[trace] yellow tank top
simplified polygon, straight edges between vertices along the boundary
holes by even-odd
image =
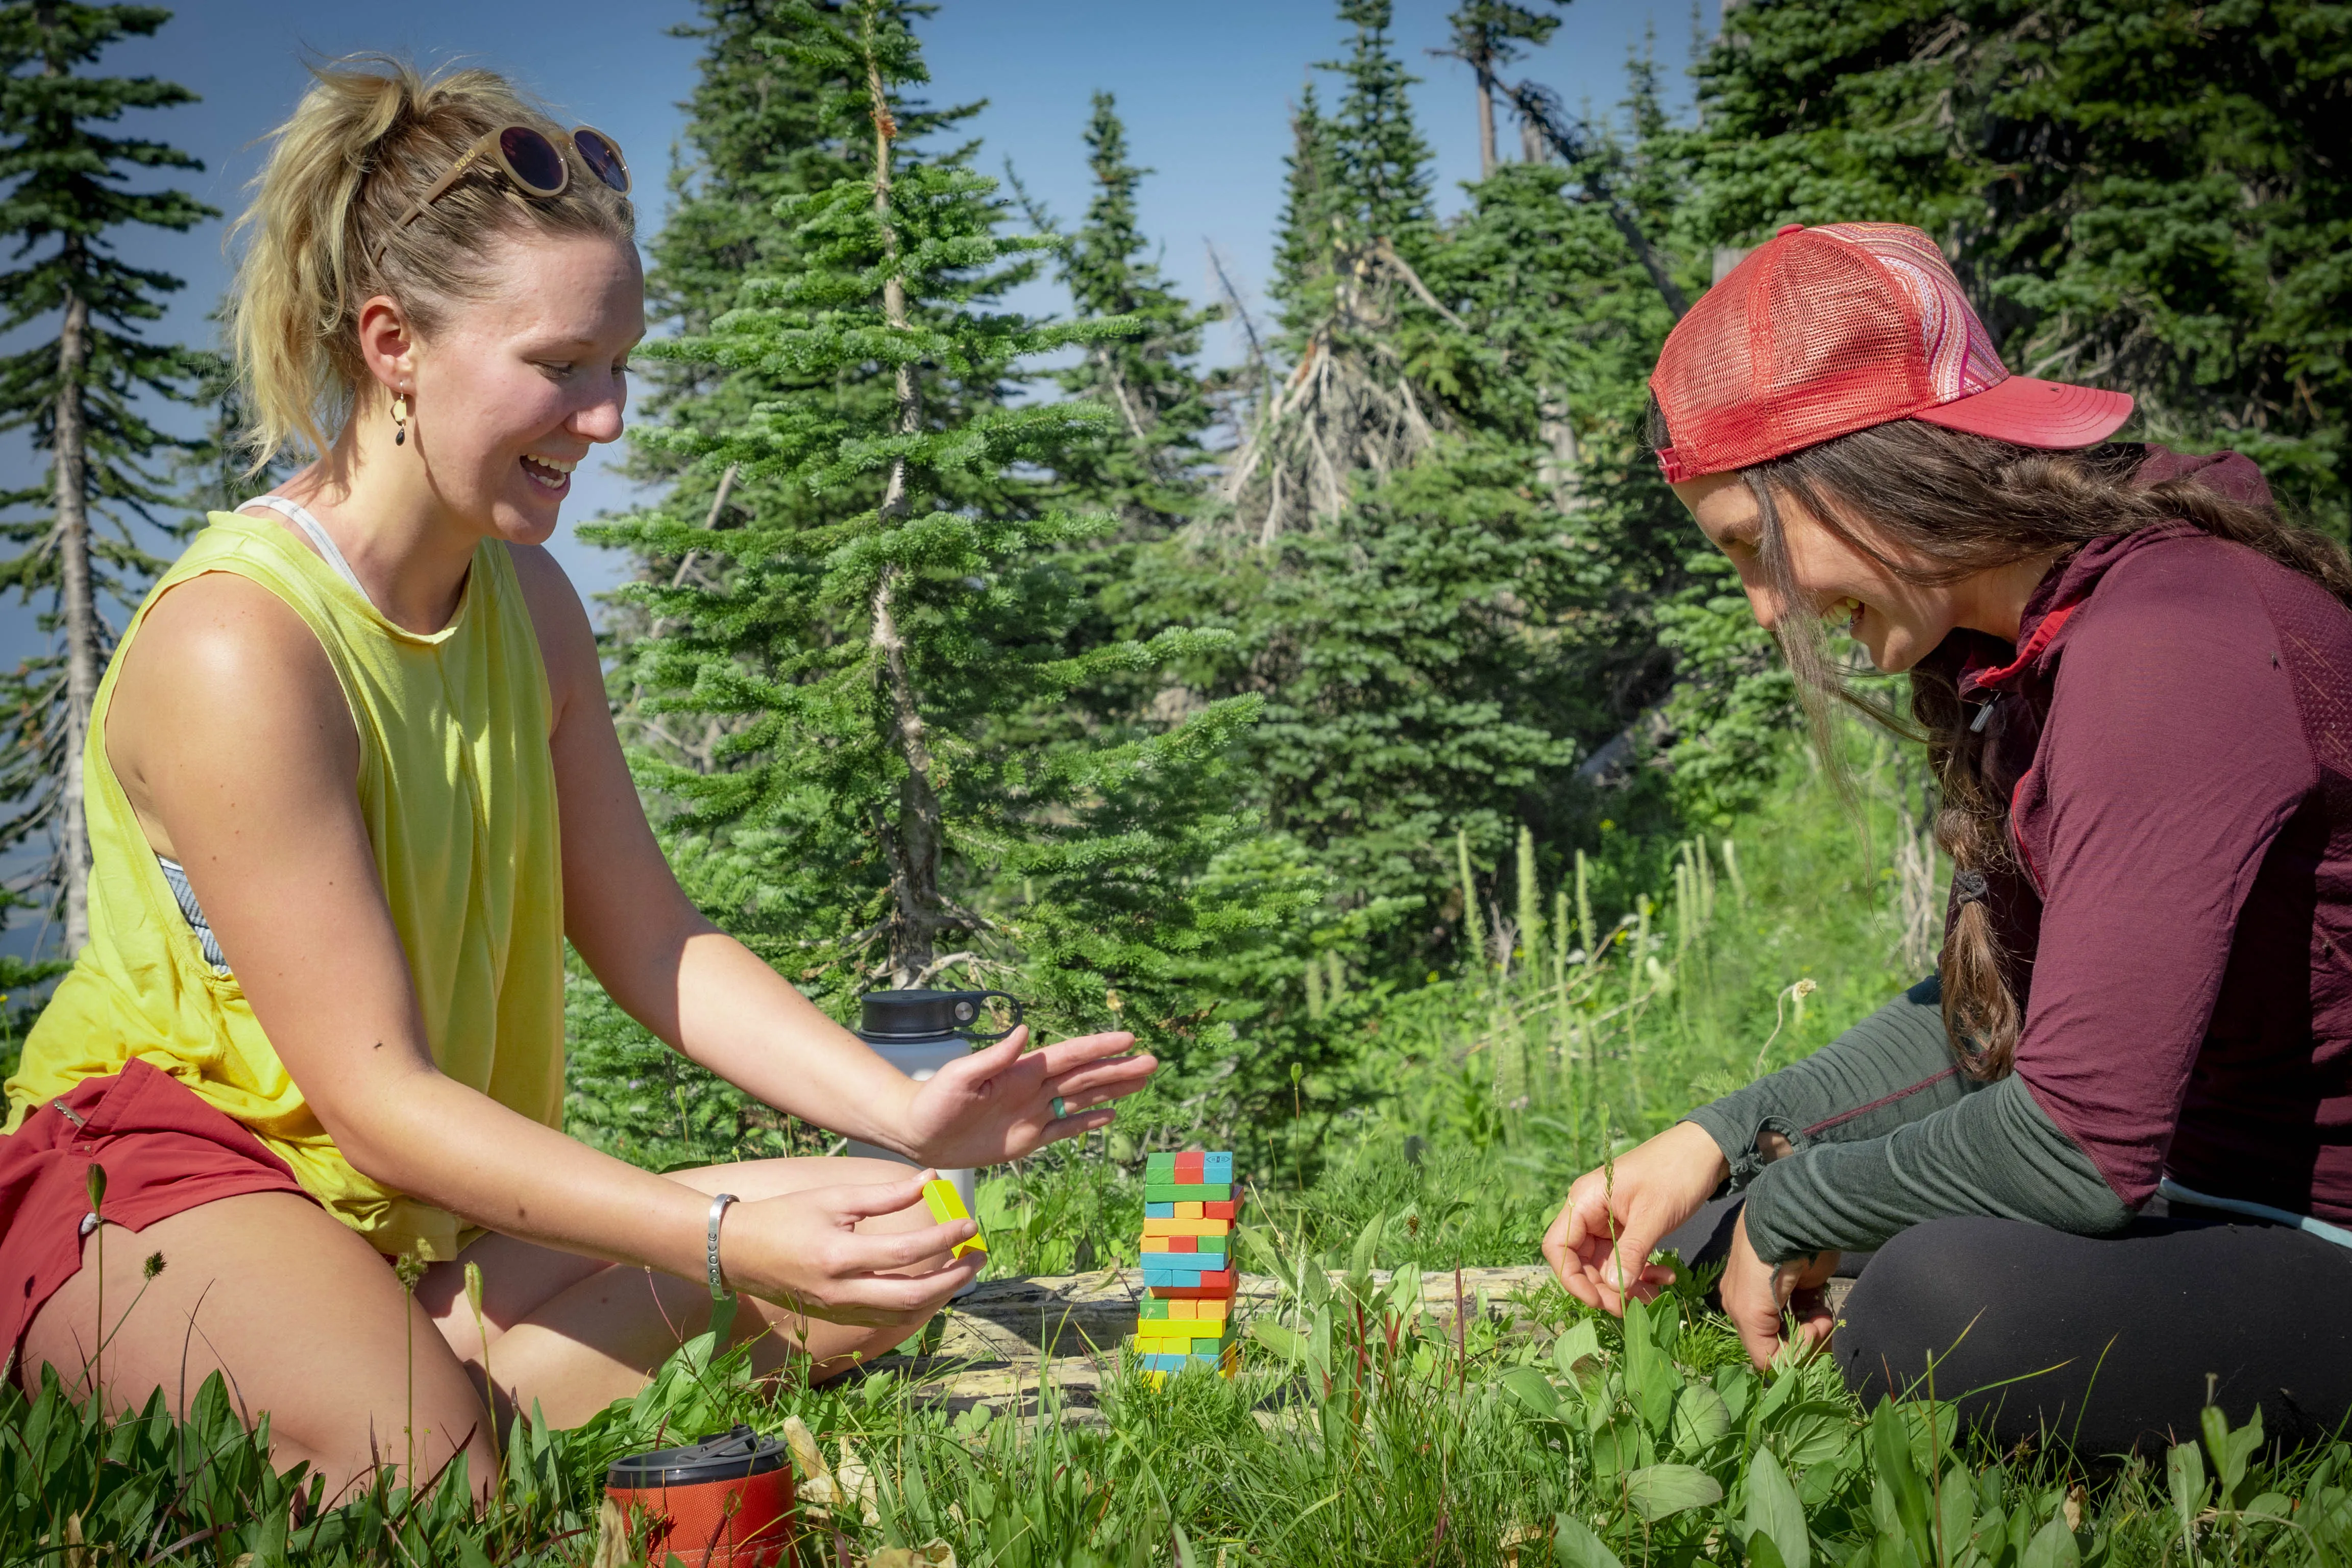
[[[562,1094],[562,910],[557,803],[549,742],[552,706],[535,630],[507,547],[488,541],[477,550],[456,616],[441,632],[418,636],[388,621],[278,521],[218,512],[134,616],[96,696],[83,774],[90,846],[89,940],[26,1039],[19,1071],[6,1083],[12,1132],[29,1110],[87,1078],[117,1073],[133,1057],[171,1073],[286,1160],[305,1189],[382,1252],[395,1255],[417,1245],[433,1260],[456,1256],[461,1226],[454,1215],[379,1185],[354,1170],[323,1130],[257,1021],[237,981],[208,963],[110,765],[102,736],[122,657],[162,593],[203,573],[229,572],[260,584],[295,610],[320,642],[346,697],[360,742],[359,799],[386,899],[407,958],[433,1057],[444,1074],[547,1126],[561,1124]]]

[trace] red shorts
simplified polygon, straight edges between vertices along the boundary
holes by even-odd
[[[106,1172],[103,1219],[132,1231],[216,1199],[260,1192],[303,1192],[289,1167],[244,1127],[205,1103],[175,1078],[144,1062],[133,1059],[119,1075],[84,1079],[61,1098],[31,1112],[15,1135],[0,1137],[0,1352],[13,1367],[31,1322],[42,1305],[79,1269],[89,1215],[88,1172],[94,1163]]]

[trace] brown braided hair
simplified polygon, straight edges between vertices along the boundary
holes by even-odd
[[[1902,419],[1853,433],[1739,471],[1759,505],[1760,563],[1784,605],[1804,605],[1790,561],[1778,501],[1788,498],[1843,542],[1910,584],[1937,586],[2044,553],[2063,560],[2088,542],[2178,521],[2247,547],[2316,582],[2352,606],[2352,555],[2333,539],[2284,519],[2274,507],[2242,503],[2186,478],[2143,488],[2131,482],[2147,449],[2130,442],[2063,452],[2032,448]],[[1931,657],[1910,670],[1910,720],[1847,689],[1817,614],[1786,613],[1773,631],[1792,671],[1811,736],[1827,768],[1843,779],[1830,727],[1831,703],[1841,700],[1901,737],[1923,741],[1942,796],[1933,832],[1963,881],[2010,867],[2009,799],[1983,778],[1982,759],[1992,736],[1970,729],[1976,712],[1959,699],[1956,673]],[[2002,974],[2001,952],[1981,899],[1960,900],[1939,960],[1945,1025],[1961,1065],[1975,1078],[1990,1081],[2009,1073],[2022,1016]],[[1651,433],[1655,445],[1670,440],[1654,403]]]

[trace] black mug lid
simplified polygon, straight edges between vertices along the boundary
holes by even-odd
[[[688,1447],[656,1450],[621,1458],[608,1468],[607,1486],[623,1489],[646,1489],[740,1479],[775,1470],[785,1463],[785,1446],[780,1439],[761,1436],[747,1425],[738,1425],[729,1431]]]
[[[1003,1037],[1011,1029],[985,1033],[981,1026],[985,1021],[984,1003],[992,996],[1010,1003],[1013,1027],[1019,1026],[1024,1011],[1019,1001],[1002,992],[909,989],[866,993],[861,998],[862,1015],[858,1036],[869,1043],[904,1043],[939,1041],[961,1038],[985,1044]]]

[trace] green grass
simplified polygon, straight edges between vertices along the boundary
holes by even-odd
[[[1278,1136],[1251,1177],[1247,1264],[1285,1282],[1282,1309],[1257,1321],[1241,1378],[1183,1377],[1159,1390],[1115,1378],[1083,1420],[1048,1405],[1034,1422],[927,1407],[900,1377],[878,1373],[824,1390],[750,1380],[739,1354],[712,1363],[708,1338],[686,1348],[642,1395],[568,1433],[519,1424],[494,1504],[478,1512],[464,1476],[339,1500],[268,1468],[265,1445],[214,1382],[180,1423],[154,1401],[138,1417],[103,1421],[46,1384],[36,1399],[0,1391],[0,1563],[587,1563],[595,1548],[602,1470],[618,1454],[748,1422],[769,1432],[804,1426],[803,1563],[937,1563],[944,1542],[962,1564],[1848,1564],[1956,1568],[2117,1567],[2352,1562],[2352,1447],[2281,1457],[2209,1411],[2204,1435],[2161,1461],[2084,1467],[2056,1453],[1991,1455],[1957,1434],[1949,1407],[1921,1402],[1859,1410],[1823,1359],[1754,1373],[1692,1285],[1622,1323],[1588,1313],[1551,1285],[1517,1307],[1522,1332],[1478,1317],[1457,1329],[1421,1307],[1421,1271],[1534,1259],[1536,1240],[1570,1176],[1711,1094],[1812,1049],[1903,984],[1885,876],[1821,782],[1803,773],[1769,811],[1734,828],[1736,886],[1719,840],[1682,851],[1680,878],[1588,959],[1517,953],[1508,973],[1457,976],[1384,1002],[1366,1032],[1367,1068],[1384,1090],[1327,1128],[1312,1178],[1287,1182]],[[982,1187],[997,1272],[1059,1272],[1132,1258],[1142,1209],[1139,1172],[1093,1141],[1026,1161]],[[1880,858],[1894,837],[1883,771],[1864,779]]]

